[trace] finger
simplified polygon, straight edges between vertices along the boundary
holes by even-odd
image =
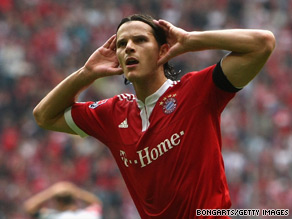
[[[120,67],[116,67],[118,68],[112,68],[111,70],[111,74],[114,75],[119,75],[123,74],[123,69]]]
[[[159,60],[158,61],[158,65],[160,65],[164,64],[173,58],[179,55],[180,54],[182,53],[180,52],[179,51],[179,46],[177,45],[172,46],[170,49],[169,49],[165,55],[161,56]]]
[[[115,39],[116,37],[115,33],[114,35],[113,35],[107,40],[103,46],[103,47],[108,48],[110,48],[110,46]]]
[[[161,28],[166,32],[168,31],[168,28],[161,23],[159,21],[161,20],[157,21],[159,20],[153,20],[154,23]]]
[[[161,19],[159,19],[158,22],[160,25],[167,26],[173,26],[172,23],[169,22],[165,20]]]
[[[158,21],[158,25],[164,29],[166,31],[168,31],[173,25],[171,23],[164,20],[159,19],[161,20]]]
[[[171,58],[171,55],[168,51],[164,56],[160,57],[160,58],[157,63],[159,65],[163,65],[168,62]]]
[[[109,45],[109,49],[110,49],[114,51],[116,50],[116,35],[116,34],[112,36],[114,36],[112,41],[111,42],[110,47]]]
[[[160,26],[159,21],[154,19],[153,21],[156,25]]]

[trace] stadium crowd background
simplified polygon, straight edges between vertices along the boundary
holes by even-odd
[[[28,218],[23,211],[22,206],[23,201],[37,192],[60,180],[69,180],[98,195],[104,204],[104,219],[136,219],[138,216],[114,161],[106,148],[92,138],[82,139],[78,137],[43,130],[36,125],[31,112],[41,98],[66,76],[81,67],[93,51],[100,46],[114,33],[121,18],[134,13],[148,13],[157,18],[163,18],[187,30],[202,30],[232,28],[257,28],[272,30],[277,40],[277,47],[271,58],[256,79],[239,93],[222,115],[223,152],[233,208],[256,208],[289,209],[292,215],[292,98],[292,0],[286,0],[164,0],[57,0],[0,0],[0,7],[0,219],[23,219]],[[131,86],[124,86],[122,76],[101,79],[83,94],[80,100],[99,100],[123,92],[133,92]],[[181,56],[171,61],[176,69],[184,72],[201,69],[211,64],[217,63],[224,53],[217,51],[205,51]]]

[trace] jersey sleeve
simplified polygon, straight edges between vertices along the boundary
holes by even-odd
[[[237,92],[241,90],[243,88],[238,88],[232,85],[230,81],[227,78],[223,72],[221,65],[221,60],[216,66],[213,71],[212,75],[213,81],[214,82],[216,86],[225,91],[230,92]]]
[[[227,104],[235,95],[238,89],[233,87],[233,86],[228,80],[223,73],[219,61],[219,63],[206,68],[200,71],[194,72],[190,72],[189,74],[185,75],[192,85],[192,90],[193,88],[192,94],[193,98],[196,98],[197,102],[205,103],[210,109],[220,114],[223,110]]]
[[[78,127],[72,117],[71,110],[72,112],[72,106],[68,108],[67,108],[64,115],[65,117],[65,119],[69,127],[77,134],[83,138],[88,136],[88,134]]]
[[[64,116],[67,123],[72,130],[76,132],[76,134],[80,135],[81,137],[92,136],[98,139],[106,145],[109,139],[108,136],[110,135],[109,130],[113,130],[113,119],[112,108],[113,98],[109,98],[111,99],[106,99],[101,101],[93,102],[79,102],[74,104],[69,108],[65,112]]]

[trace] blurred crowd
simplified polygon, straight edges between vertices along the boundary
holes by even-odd
[[[234,28],[257,28],[271,30],[276,37],[277,46],[272,56],[259,75],[232,100],[222,115],[223,155],[233,208],[265,209],[289,209],[292,215],[292,76],[290,68],[292,67],[292,0],[286,0],[140,0],[0,0],[0,7],[0,219],[28,219],[22,208],[23,201],[34,194],[61,180],[68,180],[96,194],[104,203],[103,210],[105,219],[134,219],[139,218],[114,160],[106,147],[91,137],[85,138],[43,130],[37,126],[32,115],[33,108],[52,88],[68,75],[80,68],[94,50],[103,44],[116,30],[117,25],[123,17],[136,13],[146,13],[158,18],[165,19],[186,30],[208,30]],[[97,81],[79,97],[81,101],[104,99],[123,92],[133,92],[131,85],[123,85],[123,76],[115,76]],[[225,55],[225,51],[204,51],[176,57],[171,63],[184,73],[201,69],[217,62]]]

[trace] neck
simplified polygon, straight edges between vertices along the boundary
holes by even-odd
[[[152,78],[148,80],[144,80],[139,83],[140,82],[134,82],[133,84],[136,94],[137,98],[143,102],[144,104],[146,98],[154,93],[164,84],[167,79],[163,73],[163,77],[160,73],[161,76],[154,78]]]

